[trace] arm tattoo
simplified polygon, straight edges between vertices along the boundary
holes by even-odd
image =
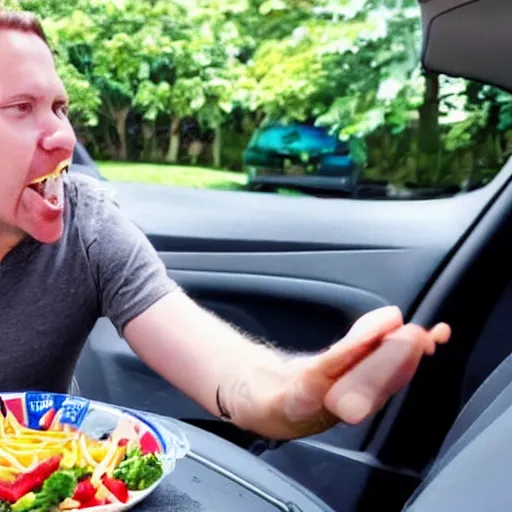
[[[231,403],[235,402],[238,404],[240,402],[249,405],[253,400],[248,380],[236,379],[230,387],[231,394],[228,398]],[[222,398],[220,385],[217,390],[217,405],[220,414],[220,418],[224,420],[229,421],[233,419],[232,411],[226,406],[226,400]],[[231,407],[236,410],[239,407]]]
[[[242,399],[247,402],[252,402],[252,397],[250,387],[248,381],[237,379],[233,384],[232,388],[232,392],[234,396],[238,396]]]
[[[221,400],[220,393],[220,385],[217,389],[216,398],[217,405],[219,412],[219,418],[225,421],[230,421],[232,418],[230,413],[223,404]]]

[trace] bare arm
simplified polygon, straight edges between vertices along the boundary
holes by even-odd
[[[166,296],[127,325],[124,334],[128,342],[141,359],[163,377],[215,415],[219,415],[216,398],[217,389],[221,387],[225,406],[238,424],[243,427],[245,422],[241,412],[245,405],[264,407],[266,396],[282,375],[287,356],[263,344],[255,342],[198,305],[183,292],[177,291]],[[247,383],[257,378],[260,391],[256,395]]]
[[[264,344],[257,343],[202,308],[180,291],[176,291],[163,298],[126,326],[124,334],[128,342],[141,359],[163,377],[215,415],[219,416],[216,395],[220,388],[222,406],[230,413],[233,422],[242,428],[275,438],[291,438],[322,431],[341,419],[356,423],[379,407],[396,386],[413,373],[423,353],[431,349],[436,340],[423,331],[414,332],[413,341],[387,346],[387,353],[372,363],[386,370],[380,380],[375,378],[377,374],[371,367],[371,358],[376,356],[383,337],[402,326],[401,314],[394,308],[385,308],[371,314],[370,322],[355,324],[352,335],[321,354],[300,356],[288,354]],[[366,391],[378,387],[369,398],[370,405],[365,408],[347,392],[358,388],[362,381]],[[347,399],[345,408],[338,398],[340,391]],[[357,369],[366,362],[365,375]],[[373,374],[371,383],[366,377]],[[384,356],[388,362],[383,365]],[[390,350],[395,346],[394,355]]]

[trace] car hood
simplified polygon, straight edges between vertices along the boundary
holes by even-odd
[[[423,32],[423,48],[422,61],[425,69],[434,72],[479,81],[512,91],[512,70],[510,54],[512,43],[512,33],[510,26],[512,19],[512,1],[508,0],[419,0],[422,12]]]

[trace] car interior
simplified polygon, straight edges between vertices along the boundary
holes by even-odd
[[[178,189],[111,182],[117,203],[148,236],[173,278],[201,305],[254,336],[271,340],[286,350],[315,351],[340,338],[357,318],[368,311],[387,304],[398,304],[407,320],[428,327],[439,321],[449,322],[454,332],[450,343],[423,361],[412,383],[390,401],[378,414],[356,427],[341,424],[320,435],[284,443],[257,437],[216,419],[144,366],[105,319],[99,320],[77,364],[76,377],[81,395],[178,419],[191,439],[192,454],[175,472],[176,500],[168,509],[183,511],[359,511],[506,511],[512,507],[512,492],[509,484],[512,461],[512,357],[512,163],[507,164],[491,182],[480,189],[442,199],[419,201],[320,200],[309,197],[293,198],[256,193]],[[512,5],[502,0],[420,0],[424,35],[422,61],[426,70],[468,78],[512,90],[512,75],[508,57]],[[89,157],[76,153],[74,171],[98,173]]]

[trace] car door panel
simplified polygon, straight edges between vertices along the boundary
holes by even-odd
[[[194,299],[223,318],[256,337],[275,342],[284,348],[292,348],[300,350],[317,350],[339,338],[353,321],[357,317],[369,310],[386,305],[386,301],[379,296],[354,287],[311,280],[262,275],[216,272],[181,271],[171,270],[170,274]]]
[[[203,305],[249,333],[271,340],[288,349],[311,351],[321,349],[338,339],[356,318],[368,311],[387,304],[396,303],[406,313],[443,261],[503,183],[509,171],[505,170],[490,185],[472,193],[438,201],[391,202],[280,197],[266,194],[193,190],[126,183],[101,183],[101,187],[113,187],[114,197],[120,208],[146,233],[165,264],[170,276]],[[92,334],[77,371],[83,393],[115,403],[128,399],[133,407],[147,407],[179,417],[204,418],[206,413],[143,366],[112,329],[101,324]],[[97,383],[102,380],[107,384],[103,393]],[[134,371],[145,377],[130,378]]]
[[[161,256],[167,267],[173,270],[187,270],[242,274],[261,276],[276,276],[312,282],[335,284],[346,290],[358,290],[357,296],[362,298],[364,294],[379,299],[366,304],[371,307],[388,303],[393,303],[404,309],[408,307],[418,292],[430,277],[445,255],[445,250],[435,248],[431,249],[408,248],[402,249],[391,249],[335,251],[251,253],[163,253]],[[336,300],[337,289],[332,287],[333,300]],[[371,308],[364,308],[360,313]]]

